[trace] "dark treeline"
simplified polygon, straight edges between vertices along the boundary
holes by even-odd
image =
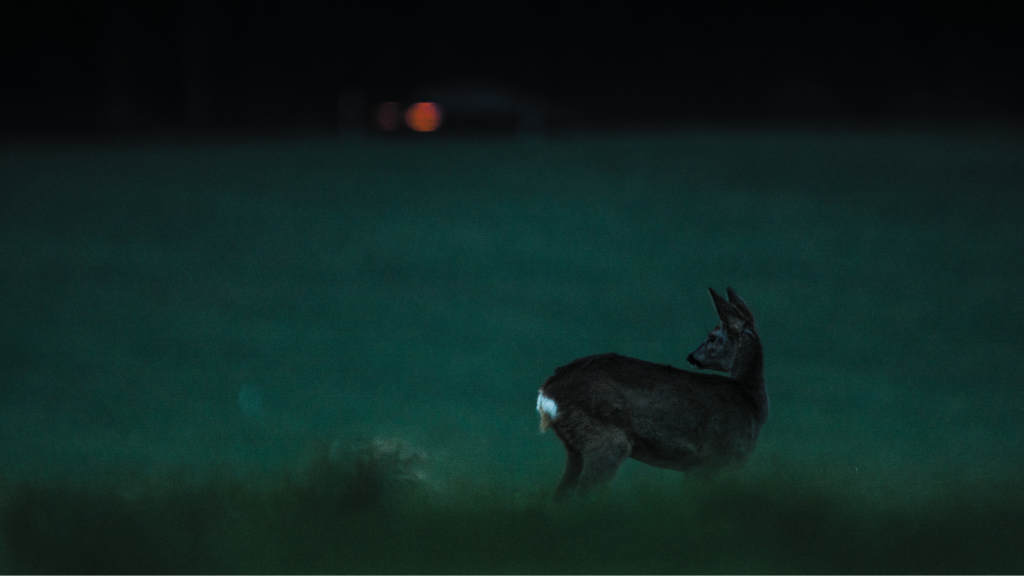
[[[1024,111],[1024,96],[1015,75],[1021,18],[1013,9],[992,2],[900,3],[826,3],[810,8],[802,4],[756,3],[744,7],[598,6],[580,2],[532,3],[452,8],[427,2],[414,7],[395,1],[352,3],[167,0],[151,2],[53,0],[48,2],[9,2],[0,9],[0,130],[7,136],[179,132],[217,133],[281,131],[329,132],[339,125],[339,100],[357,93],[360,103],[406,98],[410,90],[434,83],[468,79],[497,81],[545,98],[554,122],[604,123],[678,121],[910,121],[1019,119]]]

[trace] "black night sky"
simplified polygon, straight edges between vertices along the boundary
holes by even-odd
[[[1020,11],[994,2],[896,3],[765,3],[661,5],[569,2],[448,5],[383,1],[370,3],[268,2],[163,0],[144,2],[50,0],[46,2],[6,2],[0,20],[1,129],[7,137],[124,134],[330,133],[338,128],[340,95],[358,93],[360,102],[406,99],[417,88],[448,82],[488,82],[544,98],[554,127],[674,123],[821,123],[825,124],[966,122],[1003,123],[1019,121],[1024,110],[1024,93],[1019,85]]]

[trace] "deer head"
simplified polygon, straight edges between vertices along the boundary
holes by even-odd
[[[707,340],[688,356],[687,360],[694,368],[707,369],[725,372],[735,377],[739,367],[744,367],[748,364],[747,360],[754,351],[754,346],[759,340],[754,326],[753,315],[744,301],[738,297],[732,288],[727,288],[728,301],[710,288],[709,291],[721,322],[708,336]]]

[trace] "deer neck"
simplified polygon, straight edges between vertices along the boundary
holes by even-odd
[[[759,337],[752,327],[748,326],[742,330],[740,347],[734,360],[729,374],[731,378],[753,385],[763,385],[763,351]]]
[[[729,374],[731,378],[751,384],[763,384],[763,354],[760,342],[754,340],[748,349],[742,351],[742,356],[736,360]]]
[[[762,422],[767,419],[768,407],[768,398],[763,375],[763,350],[759,339],[756,334],[740,352],[740,356],[736,359],[730,372],[730,377],[748,386],[758,406],[758,417]]]

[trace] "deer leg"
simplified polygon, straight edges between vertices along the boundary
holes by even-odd
[[[567,444],[565,444],[567,456],[565,468],[562,478],[555,492],[554,497],[557,500],[570,496],[575,492],[584,464],[583,458],[580,452]]]
[[[594,418],[582,411],[568,412],[557,421],[553,427],[565,447],[567,454],[566,468],[561,481],[555,492],[555,499],[560,499],[577,492],[588,492],[594,488],[608,483],[614,476],[624,460],[631,454],[632,447],[625,433],[614,425]]]
[[[626,434],[617,428],[608,428],[604,433],[592,438],[583,452],[583,467],[579,479],[579,484],[581,492],[589,492],[595,488],[607,485],[612,479],[625,460],[630,455],[632,448]]]

